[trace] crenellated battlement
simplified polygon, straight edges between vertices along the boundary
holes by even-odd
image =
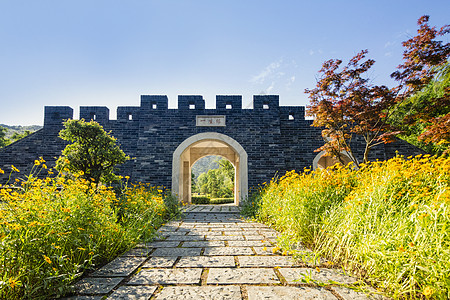
[[[174,111],[183,112],[191,111],[197,113],[206,114],[211,113],[224,114],[231,113],[235,114],[241,112],[251,113],[252,111],[256,113],[271,112],[280,114],[280,120],[304,120],[305,114],[305,108],[302,106],[279,106],[279,95],[257,95],[253,96],[253,109],[242,109],[242,95],[220,95],[216,96],[216,109],[205,109],[205,101],[201,95],[178,95],[178,109],[168,109],[168,97],[165,95],[141,95],[141,106],[121,106],[117,108],[117,121],[135,121],[149,116],[155,114],[164,114],[164,112]],[[60,125],[64,119],[73,118],[73,109],[66,106],[45,106],[44,126],[51,126]],[[93,120],[103,125],[110,121],[109,108],[102,106],[80,106],[80,119]]]
[[[324,144],[320,128],[311,126],[312,120],[305,120],[305,106],[279,106],[279,95],[253,95],[253,109],[242,108],[242,95],[217,95],[215,109],[206,108],[204,97],[197,95],[178,95],[178,108],[173,109],[168,107],[168,97],[164,95],[141,95],[140,106],[121,106],[117,108],[117,120],[111,120],[109,108],[102,106],[81,106],[79,115],[82,119],[96,121],[115,137],[122,150],[133,159],[120,166],[119,174],[130,176],[132,181],[149,182],[156,186],[171,186],[174,192],[188,196],[191,176],[189,168],[193,162],[201,156],[212,155],[220,155],[229,159],[239,173],[236,178],[236,194],[245,196],[246,187],[255,187],[260,183],[270,181],[273,176],[292,170],[300,170],[324,163],[323,154],[314,152]],[[54,166],[57,158],[67,143],[58,137],[58,133],[63,127],[64,120],[73,118],[74,114],[72,107],[62,106],[45,106],[44,128],[33,134],[17,142],[0,149],[0,169],[9,170],[12,164],[21,170],[21,174],[26,174],[32,170],[34,160],[43,157],[49,166]],[[370,160],[392,158],[398,150],[407,156],[418,152],[407,144],[392,143],[385,145],[380,145],[372,150]],[[361,138],[354,140],[356,157],[363,157],[365,148]],[[0,173],[0,183],[10,180],[9,175]],[[242,178],[249,178],[247,182]]]

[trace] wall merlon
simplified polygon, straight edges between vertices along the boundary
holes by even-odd
[[[101,124],[102,125],[109,121],[109,110],[107,107],[103,106],[80,106],[80,119],[85,119],[85,121],[90,121],[92,120],[97,122]]]
[[[272,110],[279,109],[279,96],[277,95],[254,95],[253,100],[253,109],[258,111],[263,110],[267,110],[265,109]]]
[[[141,95],[141,108],[143,109],[152,111],[153,110],[159,111],[168,109],[168,97],[165,95]]]
[[[279,107],[280,111],[280,119],[283,120],[305,120],[305,107],[301,106],[281,106]]]
[[[178,110],[204,110],[205,108],[205,101],[201,95],[179,95],[178,98]]]
[[[117,108],[117,121],[128,121],[137,120],[139,116],[139,113],[141,109],[141,107],[126,106],[122,106]]]
[[[217,95],[216,98],[216,109],[219,111],[224,111],[229,110],[234,111],[241,110],[242,108],[242,96],[240,95]]]
[[[71,107],[67,106],[45,106],[44,109],[44,126],[60,125],[61,127],[64,120],[71,119],[73,118],[73,110]]]

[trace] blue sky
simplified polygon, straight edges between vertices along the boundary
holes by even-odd
[[[304,89],[314,87],[318,71],[325,60],[336,58],[347,60],[362,49],[368,49],[370,57],[377,61],[370,74],[376,83],[392,85],[389,76],[401,62],[403,49],[401,42],[416,34],[416,19],[425,14],[430,15],[430,23],[439,27],[450,22],[450,0],[371,0],[334,1],[232,0],[124,0],[120,1],[72,0],[0,0],[0,123],[11,125],[42,125],[44,106],[60,105],[73,107],[78,118],[79,105],[108,106],[113,120],[117,106],[139,106],[141,94],[169,95],[169,107],[176,108],[178,95],[204,95],[207,108],[215,108],[215,95],[243,95],[243,107],[251,107],[252,94],[279,94],[281,105],[308,105],[308,99]]]

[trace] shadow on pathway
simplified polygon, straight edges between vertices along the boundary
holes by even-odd
[[[326,283],[331,281],[344,284],[355,283],[355,279],[344,274],[338,269],[325,268],[321,265],[297,263],[289,256],[273,254],[272,249],[278,233],[263,224],[243,221],[240,217],[239,208],[235,206],[193,205],[185,208],[184,217],[179,221],[171,221],[159,229],[160,238],[151,243],[139,245],[78,282],[75,287],[78,295],[65,299],[227,299],[381,299],[381,296],[367,296],[336,284],[321,286],[304,283],[299,279],[306,278]]]

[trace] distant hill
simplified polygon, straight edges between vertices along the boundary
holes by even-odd
[[[219,165],[217,161],[221,159],[223,157],[219,156],[212,155],[201,158],[192,166],[192,172],[195,176],[197,179],[200,174],[205,173],[210,169],[218,169]]]
[[[0,126],[8,129],[6,133],[6,138],[10,138],[14,133],[18,133],[21,134],[28,130],[32,132],[34,132],[42,128],[42,126],[38,125],[21,126],[21,125],[14,126],[2,124],[0,124]]]

